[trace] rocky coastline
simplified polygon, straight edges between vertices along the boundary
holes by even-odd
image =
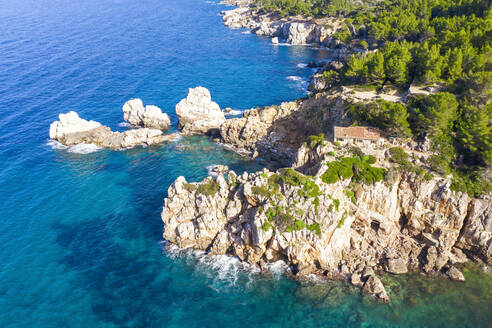
[[[279,44],[284,43],[292,45],[306,45],[318,47],[324,47],[333,50],[332,56],[333,60],[343,60],[349,57],[353,52],[363,52],[366,50],[357,46],[342,44],[334,35],[341,27],[342,20],[334,17],[329,17],[320,19],[316,19],[309,17],[296,16],[285,18],[280,17],[276,14],[264,13],[260,10],[251,6],[251,1],[247,0],[240,1],[232,0],[226,0],[221,3],[224,4],[237,7],[236,9],[221,11],[223,21],[226,26],[233,29],[244,28],[249,30],[259,36],[272,37],[272,44]]]
[[[391,301],[380,278],[382,274],[404,274],[410,271],[430,275],[437,275],[458,281],[466,280],[459,268],[460,264],[469,261],[492,265],[492,198],[490,194],[477,198],[451,190],[449,177],[439,175],[428,178],[414,171],[399,168],[391,159],[388,148],[397,145],[412,153],[412,166],[425,167],[425,158],[431,154],[422,150],[423,146],[407,140],[386,140],[381,146],[362,148],[338,145],[334,139],[333,130],[335,126],[347,126],[352,123],[347,113],[350,104],[368,100],[365,96],[344,88],[316,93],[304,99],[245,111],[240,118],[226,119],[223,112],[205,87],[190,88],[187,96],[175,106],[181,136],[206,135],[241,154],[275,163],[279,170],[237,174],[226,167],[215,167],[211,176],[200,182],[189,182],[181,176],[169,187],[161,215],[164,225],[163,238],[179,247],[203,250],[210,254],[228,254],[263,269],[271,263],[281,260],[288,265],[293,276],[302,277],[314,274],[331,279],[344,279],[384,302]],[[63,114],[50,127],[50,138],[68,146],[83,143],[88,143],[107,148],[122,149],[174,140],[178,134],[163,134],[171,125],[170,118],[155,106],[144,106],[140,99],[132,99],[123,106],[124,119],[135,127],[123,132],[115,132],[97,122],[84,120],[74,112]],[[258,35],[273,37],[272,43],[308,44],[334,48],[341,61],[353,52],[362,50],[341,44],[332,37],[338,23],[301,18],[282,19],[271,15],[262,14],[249,6],[249,0],[226,1],[240,8],[222,12],[225,25],[234,28],[248,28]],[[326,86],[314,81],[316,91],[324,90]],[[337,164],[342,171],[350,164],[349,171],[331,172]],[[344,63],[336,61],[328,64],[339,67]]]
[[[220,126],[216,140],[251,156],[273,161],[284,168],[274,172],[266,170],[238,176],[232,171],[192,184],[180,176],[169,189],[161,215],[164,223],[164,238],[182,248],[200,249],[212,254],[228,254],[263,268],[269,263],[283,259],[297,278],[313,274],[329,278],[345,279],[385,302],[390,300],[380,277],[381,273],[402,274],[410,271],[430,275],[439,275],[453,280],[465,281],[458,265],[470,260],[488,265],[492,264],[492,202],[490,194],[479,198],[472,198],[465,193],[452,191],[449,177],[437,176],[424,179],[423,175],[400,169],[391,160],[388,148],[398,145],[412,153],[414,166],[425,167],[425,158],[432,154],[421,151],[422,145],[402,140],[387,140],[378,147],[361,147],[341,146],[334,142],[332,132],[335,125],[350,125],[347,110],[350,104],[361,100],[355,95],[342,89],[316,94],[308,98],[246,111],[242,117],[226,120]],[[354,169],[354,177],[340,177],[339,182],[327,181],[327,171],[334,162],[347,160],[356,161],[355,167],[365,167],[364,160],[371,157],[374,169],[386,171],[384,180],[366,183],[355,177],[359,168]]]

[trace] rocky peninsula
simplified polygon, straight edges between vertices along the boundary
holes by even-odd
[[[339,146],[323,138],[306,138],[314,133],[345,121],[347,107],[351,100],[349,95],[335,92],[320,94],[308,99],[247,111],[243,117],[225,121],[220,127],[220,137],[223,142],[238,148],[244,148],[255,156],[266,156],[288,166],[275,172],[264,171],[238,176],[232,171],[215,179],[210,177],[199,183],[190,183],[180,176],[169,189],[162,213],[164,225],[164,238],[180,247],[205,250],[212,254],[229,254],[264,268],[265,263],[284,260],[298,277],[314,273],[329,277],[341,277],[386,301],[390,300],[376,273],[402,274],[410,270],[431,274],[438,274],[461,281],[465,278],[454,265],[471,260],[492,264],[492,204],[490,195],[480,198],[471,198],[466,193],[451,191],[449,178],[439,176],[431,178],[402,169],[392,161],[388,150],[393,144],[387,143],[380,147],[363,148],[366,153],[360,154],[361,149]],[[317,113],[326,108],[332,108],[323,117]]]

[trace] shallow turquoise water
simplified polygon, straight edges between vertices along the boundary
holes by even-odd
[[[472,269],[467,274],[469,281],[465,284],[411,277],[398,278],[391,283],[394,302],[389,306],[374,303],[346,285],[338,282],[321,284],[301,283],[277,275],[263,276],[244,268],[235,260],[227,257],[209,258],[198,253],[180,254],[164,250],[160,211],[169,186],[180,174],[195,182],[207,175],[206,167],[212,164],[226,164],[237,171],[259,169],[259,163],[248,162],[204,138],[196,137],[161,146],[120,151],[103,150],[87,154],[78,154],[65,149],[55,149],[47,143],[49,125],[61,111],[77,110],[82,117],[99,121],[116,129],[122,120],[121,105],[131,97],[140,97],[148,104],[156,104],[169,113],[175,124],[174,105],[186,95],[187,88],[202,85],[210,89],[213,97],[221,106],[243,109],[294,99],[306,94],[303,83],[312,72],[298,65],[325,55],[323,51],[302,47],[272,46],[269,40],[224,27],[218,14],[224,7],[197,0],[131,0],[41,1],[17,0],[0,5],[0,175],[0,264],[0,327],[297,327],[487,327],[492,316],[491,277]]]

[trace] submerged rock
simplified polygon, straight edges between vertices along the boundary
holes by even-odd
[[[389,297],[385,289],[383,284],[379,278],[374,275],[370,275],[366,282],[364,284],[363,289],[368,293],[373,295],[377,297],[381,300],[385,302],[389,302]]]
[[[466,280],[462,272],[455,267],[453,266],[451,266],[447,269],[446,274],[451,280],[452,280],[464,282]]]
[[[174,139],[177,135],[163,135],[161,130],[145,128],[128,130],[124,132],[114,132],[108,127],[94,121],[87,121],[79,117],[76,112],[72,111],[68,113],[59,115],[59,120],[54,122],[50,126],[50,130],[49,134],[51,139],[58,141],[64,145],[69,146],[80,144],[93,144],[103,148],[121,149],[130,148],[139,145],[150,145],[157,144]]]
[[[152,105],[148,105],[144,107],[141,99],[133,99],[126,102],[123,107],[124,120],[136,126],[141,126],[154,129],[165,130],[169,129],[171,123],[168,115],[162,112],[160,108]]]
[[[219,105],[211,100],[210,92],[206,88],[200,87],[189,89],[187,97],[179,102],[176,106],[176,111],[179,121],[179,127],[184,135],[205,134],[217,134],[220,126],[226,120],[224,114],[220,109]]]

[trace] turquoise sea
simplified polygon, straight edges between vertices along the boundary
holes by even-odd
[[[464,268],[468,281],[463,284],[417,276],[384,277],[393,301],[390,305],[381,305],[342,282],[295,281],[282,276],[282,266],[273,267],[271,274],[263,275],[230,257],[209,257],[199,252],[183,252],[164,248],[160,211],[169,186],[180,174],[193,182],[205,178],[209,164],[225,164],[239,172],[261,168],[260,163],[246,160],[203,137],[186,138],[162,146],[119,151],[59,148],[48,141],[49,125],[60,113],[75,109],[83,118],[96,120],[115,129],[121,129],[123,102],[137,96],[147,104],[159,105],[175,122],[174,105],[186,96],[188,88],[201,85],[210,89],[213,99],[223,108],[245,109],[294,99],[306,95],[306,81],[312,72],[302,64],[327,56],[325,52],[307,47],[273,46],[269,40],[242,31],[224,28],[219,13],[228,7],[200,0],[2,0],[0,9],[0,327],[490,327],[492,315],[492,276],[475,265]]]

